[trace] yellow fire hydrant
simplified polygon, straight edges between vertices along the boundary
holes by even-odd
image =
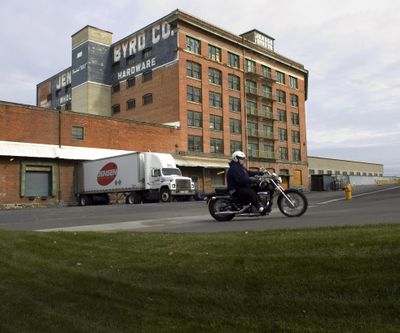
[[[346,184],[344,189],[345,193],[345,199],[347,200],[351,200],[352,198],[352,187],[350,183]]]

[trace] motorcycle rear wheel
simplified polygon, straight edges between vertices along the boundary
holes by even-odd
[[[289,189],[284,192],[294,204],[293,207],[290,202],[282,195],[279,196],[277,201],[280,211],[285,215],[289,217],[298,217],[304,214],[307,209],[308,205],[308,201],[304,194],[297,190],[293,189]]]
[[[224,198],[220,198],[222,199],[218,199],[212,200],[210,201],[208,206],[210,214],[215,220],[220,222],[229,221],[233,219],[235,215],[235,214],[220,215],[216,214],[222,212],[231,210],[231,206],[230,201]]]

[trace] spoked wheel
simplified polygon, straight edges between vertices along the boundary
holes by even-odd
[[[298,191],[299,190],[289,189],[284,192],[290,200],[286,199],[284,195],[280,195],[278,199],[278,206],[281,212],[285,215],[289,217],[297,217],[303,215],[307,209],[308,205],[308,201],[304,194]]]
[[[216,199],[210,201],[208,206],[211,216],[216,220],[221,222],[224,221],[229,221],[233,219],[235,215],[236,214],[230,214],[227,212],[231,210],[231,206],[229,200],[225,199]]]

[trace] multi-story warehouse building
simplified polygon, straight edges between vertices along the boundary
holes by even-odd
[[[72,66],[43,82],[37,85],[37,106],[46,107],[104,116],[173,125],[179,128],[180,139],[172,152],[184,174],[198,181],[200,190],[209,191],[212,187],[224,185],[225,177],[220,171],[225,169],[231,153],[236,150],[243,150],[248,156],[248,168],[268,167],[284,176],[284,181],[291,186],[308,187],[308,182],[305,103],[307,92],[308,71],[301,64],[280,55],[274,51],[274,39],[256,29],[238,36],[183,12],[177,10],[150,25],[112,44],[112,33],[88,25],[72,36]]]

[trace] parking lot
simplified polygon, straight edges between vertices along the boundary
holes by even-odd
[[[343,225],[351,225],[385,223],[400,223],[400,186],[391,185],[383,186],[361,186],[354,189],[352,201],[346,201],[344,191],[330,192],[313,192],[305,193],[309,201],[309,209],[301,218],[288,218],[281,214],[275,205],[271,214],[267,217],[247,218],[236,218],[231,222],[215,222],[209,214],[206,203],[201,201],[143,204],[137,205],[120,205],[48,208],[29,208],[10,210],[0,210],[0,229],[5,230],[69,231],[141,231],[152,232],[156,231],[169,232],[216,232],[261,230],[295,228],[310,228]]]

